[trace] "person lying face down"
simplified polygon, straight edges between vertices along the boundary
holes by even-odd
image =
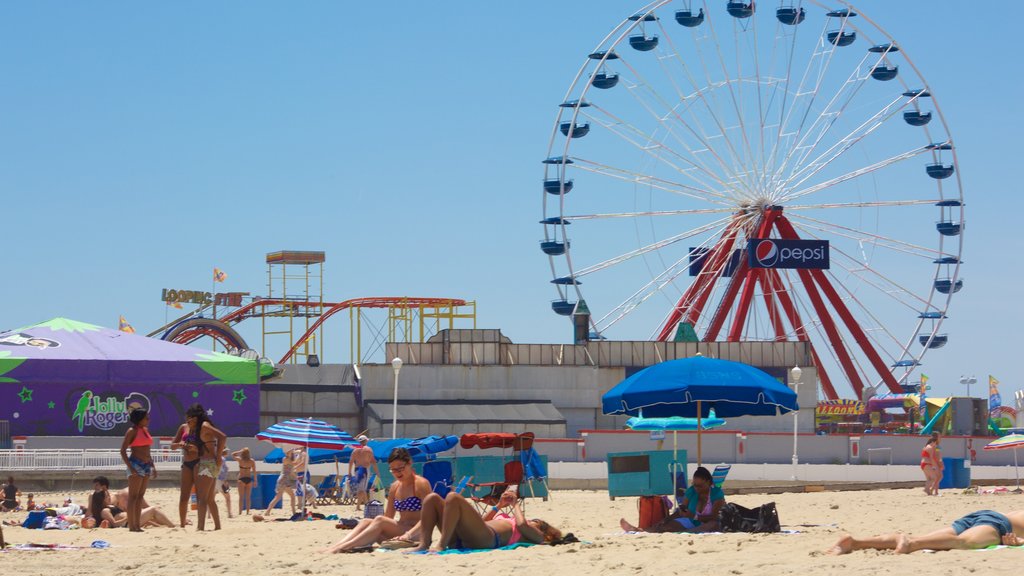
[[[514,491],[509,490],[502,494],[498,504],[490,509],[481,517],[474,508],[472,503],[458,493],[452,492],[443,500],[434,492],[424,499],[419,531],[419,545],[408,552],[430,551],[437,552],[450,548],[461,549],[493,549],[524,542],[537,544],[553,542],[562,538],[562,532],[540,519],[526,519],[521,509],[518,496]],[[440,538],[432,548],[434,527],[440,528]],[[501,512],[502,508],[510,508],[510,513]]]
[[[834,555],[847,554],[856,550],[872,549],[879,550],[893,550],[900,555],[926,549],[935,550],[978,549],[1000,544],[1015,546],[1024,544],[1024,509],[1004,514],[990,510],[979,510],[954,521],[951,525],[917,537],[908,534],[894,533],[863,538],[857,538],[848,534],[841,537],[834,546],[825,551]]]
[[[656,533],[673,532],[686,532],[695,533],[720,531],[719,513],[725,502],[724,492],[714,485],[711,473],[704,467],[698,467],[694,472],[690,485],[684,493],[682,502],[671,514],[662,521],[644,530],[638,528],[624,519],[620,519],[620,525],[624,531],[631,532],[643,531]]]

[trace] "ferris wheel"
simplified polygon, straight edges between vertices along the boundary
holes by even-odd
[[[559,106],[544,165],[541,251],[548,256],[557,295],[551,309],[567,317],[585,300],[593,338],[723,341],[808,341],[825,397],[835,399],[838,385],[846,383],[858,397],[867,385],[897,392],[928,350],[944,347],[950,336],[940,330],[954,295],[961,290],[964,201],[953,140],[934,93],[901,44],[858,9],[845,2],[747,2],[659,0],[629,14],[589,53]]]

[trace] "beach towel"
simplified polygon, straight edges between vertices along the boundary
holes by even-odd
[[[511,550],[535,546],[535,544],[526,542],[519,542],[514,544],[504,546],[499,548],[485,549],[457,549],[451,548],[435,553],[438,555],[456,555],[476,553],[497,551],[498,550]],[[409,555],[426,555],[431,553],[425,551],[413,552]],[[388,549],[378,548],[377,551],[389,551]]]

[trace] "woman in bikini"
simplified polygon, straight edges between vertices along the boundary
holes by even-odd
[[[208,419],[201,405],[195,404],[187,411],[187,420],[190,430],[194,431],[193,435],[199,458],[196,468],[196,489],[198,518],[196,529],[203,532],[208,511],[213,518],[215,530],[219,530],[221,526],[218,508],[214,498],[217,480],[221,465],[222,451],[226,443],[226,435],[212,424]]]
[[[659,523],[644,530],[641,530],[624,519],[620,519],[620,525],[625,532],[688,532],[692,533],[715,532],[719,530],[719,513],[725,502],[724,492],[714,485],[711,473],[704,467],[698,467],[695,471],[690,485],[686,490],[682,501],[673,513]]]
[[[432,492],[430,482],[414,472],[410,453],[405,448],[395,448],[388,457],[389,469],[395,479],[388,491],[387,503],[384,514],[371,519],[362,519],[344,539],[325,549],[321,552],[351,552],[364,550],[376,543],[403,535],[413,535],[409,532],[419,522],[424,499]],[[399,519],[395,519],[396,512],[400,514]]]
[[[180,527],[185,527],[187,523],[187,515],[190,497],[195,488],[196,468],[199,462],[198,447],[198,441],[187,421],[180,425],[171,445],[171,449],[182,449],[182,454],[179,506]],[[194,404],[192,408],[196,408],[205,414],[205,412],[200,404]]]
[[[942,477],[943,465],[939,446],[940,442],[940,437],[937,432],[933,432],[930,438],[922,450],[920,466],[926,478],[926,482],[924,490],[927,495],[938,495],[939,491],[939,487]]]
[[[275,495],[269,504],[263,516],[270,516],[272,511],[278,502],[282,501],[283,496],[286,492],[290,497],[291,513],[293,517],[296,512],[296,498],[295,491],[297,480],[295,468],[296,456],[297,449],[294,449],[286,451],[282,459],[282,471],[277,480],[275,490]]]
[[[231,454],[232,458],[237,461],[239,469],[237,483],[237,488],[239,500],[239,516],[244,512],[248,515],[251,508],[251,492],[258,484],[258,480],[255,473],[256,464],[247,447]]]
[[[541,519],[526,519],[520,507],[519,500],[515,492],[509,490],[502,494],[497,506],[493,506],[481,517],[467,499],[456,492],[450,492],[443,501],[436,493],[431,493],[424,499],[419,531],[420,545],[409,552],[429,551],[438,552],[448,548],[461,549],[494,549],[522,542],[539,544],[561,539],[561,532]],[[441,534],[436,546],[431,548],[434,527],[439,527]],[[500,510],[511,507],[511,515]]]
[[[149,414],[147,410],[141,409],[136,409],[131,412],[129,419],[132,425],[126,433],[120,450],[121,456],[128,470],[128,507],[126,511],[128,515],[128,529],[133,532],[143,532],[140,516],[145,492],[150,477],[156,478],[157,473],[150,454],[153,440],[148,430]]]

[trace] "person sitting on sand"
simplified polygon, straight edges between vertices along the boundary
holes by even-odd
[[[17,498],[21,494],[14,482],[13,476],[9,476],[3,487],[3,499],[0,503],[0,510],[5,511],[16,511],[19,507],[19,502]]]
[[[152,505],[142,498],[139,504],[141,508],[140,515],[140,522],[143,527],[148,526],[176,527],[174,523],[160,508]],[[117,491],[109,492],[109,502],[115,510],[126,509],[129,500],[129,490],[127,487]]]
[[[926,549],[934,550],[979,549],[1000,544],[1013,546],[1024,545],[1024,510],[1014,511],[1005,515],[991,510],[979,510],[954,521],[951,526],[917,537],[908,534],[896,533],[865,538],[856,538],[850,535],[844,535],[827,553],[835,555],[847,554],[855,550],[871,549],[878,550],[893,550],[900,555]]]
[[[410,531],[420,520],[423,501],[432,491],[430,482],[414,472],[411,454],[404,448],[395,448],[389,456],[388,463],[395,480],[388,490],[387,503],[384,514],[371,519],[362,519],[345,538],[321,552],[350,552],[366,550],[375,543],[400,536],[417,536]],[[394,519],[397,511],[401,513],[398,520]]]
[[[424,499],[419,534],[419,546],[409,552],[431,551],[438,552],[449,548],[458,549],[494,549],[522,542],[538,544],[561,539],[561,532],[541,519],[527,520],[520,507],[519,500],[515,492],[508,490],[501,495],[497,506],[493,506],[481,517],[476,511],[472,503],[456,492],[450,492],[443,501],[437,493],[431,493]],[[434,527],[440,528],[440,537],[436,545],[431,547]],[[511,515],[500,511],[506,507],[511,507]]]
[[[711,473],[704,467],[699,467],[695,470],[690,486],[686,489],[682,501],[673,513],[660,522],[644,530],[630,524],[624,518],[620,520],[620,525],[624,531],[661,533],[668,532],[681,532],[698,533],[719,531],[719,513],[725,502],[724,494],[721,488],[714,486]]]

